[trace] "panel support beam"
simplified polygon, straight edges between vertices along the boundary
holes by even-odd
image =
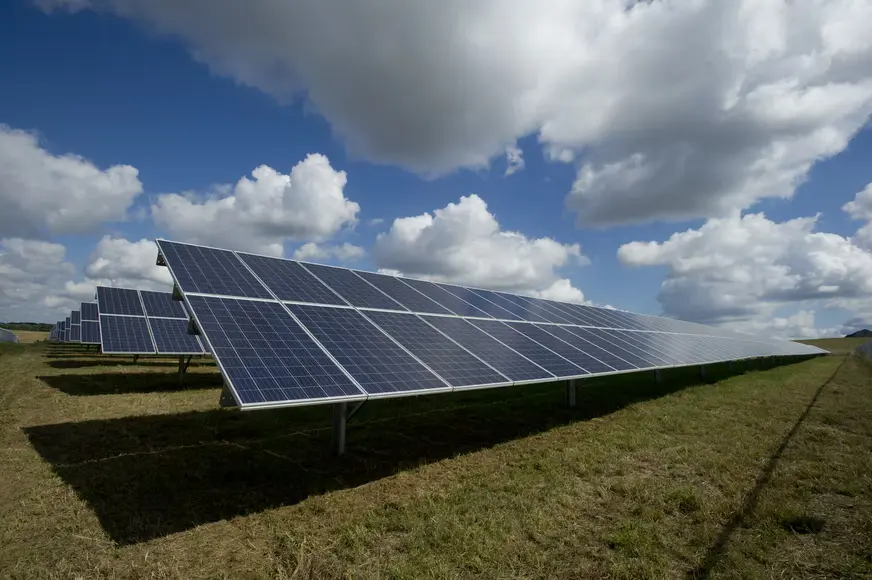
[[[577,384],[575,380],[565,380],[566,398],[567,406],[570,408],[577,408]]]
[[[336,456],[340,456],[345,453],[346,443],[346,428],[348,416],[348,410],[346,401],[333,404],[333,426],[332,441],[333,451]]]

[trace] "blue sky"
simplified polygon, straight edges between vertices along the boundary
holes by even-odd
[[[679,211],[633,215],[633,195],[658,195],[656,182],[628,194],[628,225],[615,225],[606,219],[579,226],[576,218],[596,214],[609,198],[620,198],[620,183],[602,179],[573,206],[566,201],[586,162],[595,169],[623,156],[612,136],[627,129],[616,121],[595,137],[550,138],[544,135],[561,121],[562,115],[514,131],[515,144],[523,151],[524,169],[505,177],[506,159],[501,151],[481,150],[489,159],[489,167],[470,167],[459,152],[437,178],[413,165],[430,163],[424,155],[413,162],[394,161],[404,153],[378,146],[351,155],[348,135],[333,129],[344,124],[357,127],[348,112],[334,114],[316,98],[305,99],[306,91],[321,81],[294,78],[304,89],[294,97],[277,93],[269,80],[245,80],[249,70],[221,68],[221,56],[192,57],[192,51],[212,49],[203,36],[215,31],[188,28],[183,18],[164,12],[146,17],[125,12],[124,1],[107,10],[68,11],[65,1],[43,3],[60,9],[47,13],[26,0],[11,1],[0,24],[0,77],[7,88],[0,97],[0,122],[9,128],[37,134],[39,147],[51,155],[78,154],[100,170],[121,164],[136,167],[142,188],[120,220],[106,220],[83,234],[48,231],[38,238],[65,247],[65,259],[76,269],[68,279],[75,284],[85,281],[99,241],[107,234],[133,242],[158,236],[180,238],[179,230],[156,223],[148,213],[157,196],[188,191],[204,195],[216,184],[234,184],[261,164],[285,174],[312,153],[324,154],[333,170],[348,174],[342,195],[360,206],[354,225],[340,228],[318,244],[352,244],[365,250],[363,257],[351,260],[325,259],[367,269],[394,268],[389,249],[373,252],[377,233],[388,232],[394,219],[432,212],[471,194],[479,195],[503,231],[519,232],[529,240],[548,237],[563,245],[579,244],[590,264],[577,260],[548,269],[547,276],[520,283],[515,291],[543,291],[554,279],[566,278],[589,300],[630,310],[689,317],[657,299],[660,286],[679,259],[665,255],[655,260],[619,259],[618,248],[632,242],[663,242],[676,232],[700,229],[708,220],[722,217],[725,211],[704,208],[684,216]],[[848,241],[863,224],[841,209],[872,181],[872,131],[854,131],[868,122],[868,99],[849,113],[862,120],[840,131],[848,134],[849,146],[812,164],[806,180],[789,199],[767,197],[769,191],[745,194],[734,210],[763,214],[774,223],[821,214],[814,231],[836,234]],[[849,319],[866,314],[825,302],[827,296],[804,293],[805,299],[770,300],[771,306],[742,316],[719,318],[715,307],[710,321],[769,330],[767,320],[812,310],[815,329],[836,329]],[[7,310],[53,321],[55,314],[47,305],[76,295],[65,285],[44,290],[57,299],[10,306]],[[447,269],[409,273],[481,285],[474,274]],[[681,181],[664,196],[663,207],[682,204],[669,196],[710,194],[683,190]],[[574,149],[572,162],[547,159],[551,145]],[[308,240],[285,237],[285,256]],[[228,38],[226,44],[240,43],[240,62],[246,61],[244,38]],[[864,289],[846,291],[845,300],[862,300]],[[699,289],[703,283],[686,280],[682,287]],[[583,115],[606,116],[608,112],[586,109]],[[725,188],[710,193],[712,199],[729,194]],[[709,289],[712,272],[699,274]],[[142,281],[154,285],[154,276],[144,272]],[[397,89],[385,87],[385,101]],[[855,80],[868,82],[868,70]],[[707,318],[704,305],[696,318]],[[289,49],[276,45],[277,55]]]

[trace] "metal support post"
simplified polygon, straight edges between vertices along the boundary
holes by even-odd
[[[346,435],[347,411],[347,402],[340,402],[333,405],[333,448],[335,455],[339,456],[345,453]]]
[[[567,406],[570,408],[576,408],[577,404],[577,397],[576,399],[577,391],[576,384],[574,380],[565,381],[566,389],[566,394]]]

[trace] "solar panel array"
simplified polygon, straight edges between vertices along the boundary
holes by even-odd
[[[182,302],[172,300],[172,294],[160,292],[97,286],[97,305],[99,324],[99,335],[103,354],[153,354],[176,355],[200,355],[206,353],[199,338],[188,332],[189,317]]]
[[[206,345],[210,348],[239,407],[248,408],[310,404],[511,385],[769,356],[822,354],[818,348],[782,340],[757,338],[702,325],[620,311],[282,259],[160,240],[158,263],[168,267]]]

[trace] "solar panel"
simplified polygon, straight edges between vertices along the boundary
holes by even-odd
[[[187,299],[201,332],[205,336],[226,380],[238,403],[243,407],[283,404],[287,405],[331,401],[364,399],[365,395],[309,335],[277,302],[245,300],[189,295]]]
[[[288,305],[290,310],[335,359],[358,383],[370,395],[448,391],[452,388],[382,332],[358,311],[346,308]]]
[[[201,354],[204,352],[196,335],[189,334],[188,329],[189,323],[187,319],[159,318],[153,318],[149,317],[148,321],[158,354],[179,355]]]
[[[463,348],[449,339],[416,315],[376,311],[367,311],[365,315],[450,384],[454,387],[472,387],[491,386],[511,384],[511,380],[497,372]]]
[[[188,315],[181,301],[173,300],[171,293],[139,290],[147,317],[155,317],[178,318],[187,319]]]
[[[305,268],[330,287],[350,304],[359,307],[379,308],[384,309],[406,311],[403,306],[349,270],[333,267],[314,264],[304,264]]]
[[[72,342],[81,342],[81,325],[77,325],[73,324],[75,325],[71,325],[70,340]]]
[[[143,316],[144,314],[138,291],[133,289],[120,288],[97,286],[97,296],[98,308],[100,315],[110,314],[111,315],[124,315]]]
[[[90,320],[83,320],[81,327],[81,342],[84,344],[100,344],[101,342],[100,337],[99,322]]]
[[[554,375],[465,320],[460,318],[439,316],[421,316],[424,320],[477,356],[514,382],[538,381],[553,379]]]
[[[290,301],[337,305],[345,305],[345,301],[318,280],[297,261],[288,260],[243,253],[238,253],[239,258],[246,263],[277,298],[284,301]]]
[[[80,325],[81,323],[81,315],[80,311],[75,310],[71,312],[71,323],[75,325]]]
[[[98,316],[99,312],[97,303],[86,303],[82,302],[81,305],[81,321],[98,321],[99,317]]]
[[[217,295],[242,297],[271,298],[269,292],[246,267],[242,261],[231,251],[215,249],[163,240],[157,240],[158,246],[176,281],[183,292],[212,294]]]
[[[145,318],[141,317],[105,314],[101,312],[99,320],[102,349],[103,354],[132,354],[155,353],[155,348]]]

